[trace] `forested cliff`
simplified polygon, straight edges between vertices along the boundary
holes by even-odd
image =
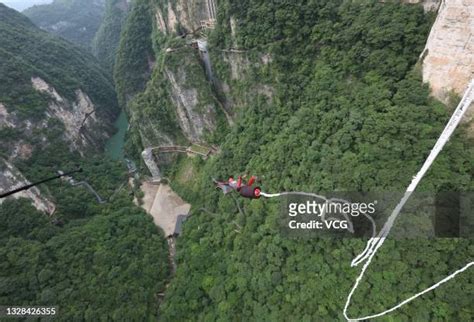
[[[429,84],[423,84],[420,57],[437,13],[418,5],[394,2],[298,1],[217,1],[216,21],[212,23],[207,1],[187,2],[177,1],[139,0],[136,7],[143,12],[127,22],[125,34],[131,38],[120,47],[118,66],[135,66],[129,70],[115,70],[119,94],[131,117],[131,146],[135,153],[148,146],[196,140],[220,145],[223,152],[205,163],[192,162],[192,180],[182,176],[184,166],[189,171],[190,163],[182,159],[169,172],[174,189],[193,205],[193,214],[184,226],[184,234],[178,241],[178,269],[161,307],[161,316],[164,320],[213,319],[276,320],[290,316],[296,320],[341,320],[343,301],[355,276],[349,265],[350,259],[363,245],[362,240],[292,240],[280,236],[278,201],[240,201],[244,214],[231,198],[216,193],[209,178],[249,173],[264,177],[261,185],[265,191],[403,191],[421,165],[449,118],[449,109],[431,96]],[[398,240],[387,243],[361,291],[357,292],[349,312],[352,317],[378,312],[397,303],[460,266],[474,249],[466,240]],[[473,145],[460,130],[438,159],[420,189],[426,191],[473,189]],[[473,280],[471,272],[445,288],[401,309],[396,316],[402,319],[465,319],[473,315],[470,303],[456,288]],[[200,116],[192,122],[210,134],[191,137],[175,93],[188,97],[188,116],[198,109]],[[193,49],[193,42],[206,39],[213,74],[210,80],[203,50]],[[204,21],[214,26],[200,28]]]
[[[23,191],[0,201],[0,302],[20,306],[59,306],[58,319],[64,321],[106,319],[148,320],[157,315],[156,294],[163,290],[168,276],[167,248],[163,236],[146,213],[133,204],[128,186],[129,178],[125,166],[103,155],[104,143],[114,131],[112,124],[119,112],[114,86],[111,76],[92,55],[64,40],[39,29],[25,16],[0,3],[0,194],[81,167],[82,172]]]
[[[40,28],[49,32],[57,35],[93,53],[93,54],[107,71],[112,74],[117,49],[123,24],[128,14],[131,4],[130,0],[56,0],[49,4],[37,5],[32,7],[22,12],[28,17]]]
[[[126,0],[107,0],[106,4],[104,16],[100,26],[96,33],[92,42],[92,51],[93,53],[107,70],[112,74],[115,62],[116,55],[120,39],[122,28],[128,14],[130,7],[130,1]]]
[[[113,84],[111,80],[92,56],[62,40],[50,35],[34,26],[26,17],[2,5],[0,9],[1,18],[0,31],[2,37],[1,52],[1,90],[0,94],[2,143],[1,157],[14,162],[18,159],[25,159],[43,154],[44,150],[56,144],[68,144],[66,151],[83,153],[91,149],[99,150],[113,130],[112,121],[119,113]],[[64,135],[58,136],[58,132]]]
[[[38,26],[42,29],[60,36],[87,49],[91,49],[91,43],[102,22],[105,9],[105,0],[55,0],[49,4],[37,5],[27,9],[23,13],[33,21]]]
[[[60,305],[62,320],[263,321],[344,321],[343,306],[360,269],[351,267],[351,260],[366,247],[366,238],[289,238],[281,228],[282,200],[265,198],[249,200],[217,191],[212,180],[247,174],[258,176],[257,185],[266,193],[293,191],[325,193],[348,191],[402,194],[432,149],[467,83],[452,81],[459,72],[429,78],[439,71],[436,58],[450,55],[436,30],[456,29],[457,59],[471,73],[474,67],[461,51],[471,47],[457,44],[472,28],[451,19],[470,11],[470,1],[443,2],[437,1],[231,0],[94,0],[94,16],[102,16],[93,34],[79,41],[63,36],[79,45],[83,40],[91,54],[35,27],[27,18],[0,5],[0,164],[4,162],[0,187],[29,182],[81,165],[84,172],[31,190],[20,199],[3,201],[0,211],[0,302],[28,305]],[[390,238],[376,255],[347,312],[355,317],[382,312],[449,275],[474,256],[473,242],[462,238]],[[141,154],[146,148],[199,146],[210,149],[205,158],[190,158],[191,153],[168,153],[167,165],[159,165],[166,182],[192,207],[174,246],[153,223],[151,217],[136,205],[144,202],[140,184],[154,185]],[[437,289],[391,313],[385,320],[416,321],[436,320],[469,321],[474,317],[471,297],[474,274],[471,268]],[[417,190],[433,196],[441,191],[470,192],[474,187],[474,143],[467,134],[468,126],[463,124],[440,154]],[[126,162],[114,161],[101,152],[121,107],[128,117],[125,146]],[[401,217],[423,227],[432,226],[431,218],[419,217],[413,207],[402,212]],[[86,181],[101,198],[73,184]],[[55,1],[51,6],[77,3],[73,0]],[[77,12],[77,18],[85,19],[88,8]],[[375,217],[378,231],[385,218]],[[448,99],[437,94],[440,87]]]

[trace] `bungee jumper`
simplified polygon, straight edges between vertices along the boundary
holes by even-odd
[[[221,189],[225,195],[233,191],[237,191],[242,197],[252,199],[259,199],[261,195],[261,190],[259,186],[253,187],[253,185],[258,177],[252,176],[246,184],[242,184],[242,178],[240,175],[236,181],[232,175],[227,181],[219,181],[213,178],[213,182],[216,184],[216,189]]]

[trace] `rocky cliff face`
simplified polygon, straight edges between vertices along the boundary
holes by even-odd
[[[474,76],[474,0],[448,0],[441,3],[437,17],[430,34],[423,55],[423,77],[424,81],[429,82],[434,96],[445,102],[448,98],[449,92],[452,91],[461,96],[469,82]]]
[[[0,159],[0,193],[8,191],[30,184],[30,182],[22,175],[20,171],[14,167],[11,163],[3,159]],[[34,207],[38,210],[46,213],[50,215],[54,213],[55,209],[55,205],[48,199],[42,195],[39,190],[35,187],[34,187],[27,190],[13,195],[12,197],[17,199],[20,198],[25,198],[29,199]],[[0,199],[0,205],[4,200],[5,199]]]
[[[78,151],[83,155],[88,148],[99,149],[102,143],[109,135],[112,126],[110,121],[105,122],[96,115],[96,109],[94,104],[86,93],[79,89],[76,90],[76,98],[72,101],[58,94],[57,90],[39,77],[32,77],[31,81],[33,88],[39,92],[49,96],[49,103],[48,107],[44,112],[43,117],[38,119],[21,117],[15,110],[9,111],[4,104],[0,102],[0,130],[8,130],[17,134],[15,140],[6,139],[1,143],[2,153],[10,160],[14,160],[15,158],[28,159],[32,152],[32,146],[28,141],[32,139],[40,142],[43,146],[48,144],[45,131],[41,131],[48,128],[48,123],[52,121],[59,121],[64,130],[64,138],[70,145],[71,151]],[[38,145],[36,148],[42,149]]]
[[[238,21],[232,17],[227,23],[231,26],[232,41],[228,46],[214,43],[211,39],[208,47],[207,35],[212,34],[217,10],[214,1],[200,0],[191,1],[175,0],[150,1],[150,9],[154,18],[155,49],[155,61],[162,62],[155,66],[152,77],[138,104],[131,104],[132,119],[140,119],[138,131],[144,148],[181,142],[183,138],[192,143],[205,143],[207,138],[206,134],[214,132],[221,118],[231,124],[240,107],[252,104],[260,95],[271,102],[274,95],[274,90],[270,83],[260,77],[261,71],[273,61],[268,54],[249,55],[247,51],[238,49],[236,38],[238,31]]]
[[[197,50],[179,43],[173,51],[162,50],[156,53],[157,61],[161,62],[155,66],[151,79],[146,86],[146,90],[134,98],[128,106],[132,125],[139,134],[143,148],[165,145],[181,145],[189,143],[205,143],[207,134],[215,131],[217,124],[217,112],[218,106],[216,100],[213,96],[211,84],[206,78],[205,68],[200,62]]]
[[[208,138],[208,134],[215,131],[220,116],[219,105],[212,87],[212,69],[207,50],[197,45],[203,42],[203,34],[197,31],[201,28],[201,20],[209,20],[210,16],[206,0],[197,1],[167,0],[154,1],[140,0],[133,7],[130,17],[134,17],[140,9],[143,15],[147,13],[151,16],[153,47],[154,56],[151,60],[157,63],[149,66],[152,71],[144,90],[127,103],[127,108],[129,112],[133,131],[138,134],[143,148],[154,147],[162,145],[184,145],[190,143],[205,143]],[[125,31],[134,31],[133,19],[128,19]],[[122,50],[118,57],[124,56],[124,60],[132,60],[130,54]]]
[[[181,129],[190,142],[201,142],[205,131],[213,131],[215,128],[215,108],[213,104],[204,104],[199,107],[199,95],[198,88],[192,87],[190,88],[186,86],[186,72],[184,67],[179,67],[177,73],[174,73],[170,70],[164,70],[170,83],[171,87],[170,95],[173,103],[176,108],[177,118]]]
[[[207,1],[205,0],[192,0],[194,1],[183,0],[171,1],[167,0],[160,2],[160,6],[156,8],[155,15],[157,25],[160,31],[165,34],[181,32],[188,33],[198,30],[201,26],[201,21],[205,21],[211,19]]]
[[[43,173],[47,176],[70,162],[75,162],[80,155],[84,156],[100,150],[113,129],[112,121],[117,114],[117,103],[112,82],[96,60],[86,52],[60,38],[40,30],[27,18],[19,13],[0,4],[0,165],[3,174],[0,180],[0,191],[9,191],[16,187],[25,185],[29,180],[42,178]],[[37,189],[32,189],[13,197],[23,196],[30,199],[36,208],[42,211],[50,212],[54,210]]]
[[[12,115],[10,114],[2,103],[0,103],[0,128],[7,127],[14,127],[14,124],[12,119]]]
[[[58,121],[64,129],[64,138],[69,144],[71,151],[79,151],[82,155],[91,147],[98,147],[100,139],[108,136],[107,129],[95,114],[95,107],[88,95],[78,88],[76,92],[76,99],[71,101],[59,95],[56,89],[38,77],[32,77],[31,81],[34,89],[50,97],[49,104],[42,119],[25,119],[19,116],[15,111],[9,112],[4,104],[0,103],[0,130],[14,131],[17,135],[15,140],[5,140],[1,145],[2,155],[8,159],[0,159],[0,192],[6,192],[30,183],[25,177],[14,165],[15,161],[29,159],[35,151],[40,150],[49,144],[45,131],[51,123],[57,126]],[[40,193],[39,189],[33,188],[14,195],[14,198],[29,198],[34,207],[40,211],[52,214],[55,209],[54,204]]]
[[[438,14],[429,36],[425,49],[422,54],[421,58],[423,61],[423,80],[430,83],[432,94],[441,101],[448,102],[452,93],[462,96],[470,81],[474,76],[474,0],[448,0],[442,2],[439,8]],[[474,110],[472,107],[466,115],[466,121],[470,123],[470,128],[469,133],[474,136],[474,122],[472,122],[474,115]]]
[[[95,146],[97,142],[96,138],[107,137],[107,132],[98,119],[95,114],[95,107],[88,95],[80,89],[76,89],[76,99],[72,102],[60,96],[54,88],[38,77],[32,77],[32,84],[35,89],[40,92],[45,93],[51,97],[48,110],[45,112],[48,118],[53,117],[61,121],[65,129],[65,137],[71,144],[71,150],[77,150],[83,153],[90,145]]]

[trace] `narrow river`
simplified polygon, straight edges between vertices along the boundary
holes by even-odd
[[[168,242],[169,254],[169,262],[171,270],[170,280],[174,275],[176,270],[175,255],[176,251],[175,246],[175,238],[176,227],[182,223],[177,223],[179,215],[188,215],[191,206],[183,201],[168,185],[159,185],[143,182],[141,189],[144,193],[144,201],[142,208],[154,218],[155,225],[163,229]],[[115,160],[126,161],[124,153],[125,136],[129,125],[126,113],[122,110],[114,125],[117,131],[107,142],[105,148],[105,154]]]
[[[128,127],[128,121],[126,113],[122,110],[118,118],[114,123],[115,128],[118,130],[107,142],[105,148],[105,154],[115,160],[124,160],[124,151],[125,137]]]

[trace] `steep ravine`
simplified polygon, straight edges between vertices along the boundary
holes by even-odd
[[[220,30],[199,30],[202,21],[210,18],[202,6],[204,2],[159,1],[149,3],[153,18],[154,60],[151,75],[143,91],[127,105],[133,130],[139,133],[141,149],[163,145],[178,145],[193,142],[209,143],[209,135],[219,130],[219,114],[223,108],[230,117],[223,122],[225,129],[231,127],[229,120],[240,118],[245,108],[253,109],[257,101],[260,108],[266,104],[271,104],[280,99],[277,94],[278,83],[283,81],[275,78],[271,72],[274,62],[281,58],[266,52],[267,46],[278,46],[272,43],[256,48],[244,48],[238,36],[240,23],[234,16],[227,21],[221,21],[219,28],[227,28],[224,32]],[[421,2],[426,12],[439,10],[438,16],[433,26],[422,56],[423,80],[430,83],[432,95],[441,100],[445,100],[448,92],[462,93],[474,72],[473,47],[472,0],[464,1],[441,2],[433,1],[405,1],[417,6]],[[174,263],[174,250],[175,244],[170,242],[170,263]],[[307,162],[312,166],[319,162],[324,162],[324,158],[315,152],[314,158],[319,160],[311,163]],[[203,48],[197,40],[207,38],[207,47]],[[220,42],[222,33],[226,33],[226,42]]]
[[[89,156],[102,151],[104,143],[113,131],[112,122],[118,114],[116,97],[112,81],[93,56],[59,37],[49,34],[35,26],[30,20],[16,11],[0,4],[0,93],[0,130],[2,138],[0,142],[2,165],[2,169],[10,169],[2,172],[0,191],[7,191],[24,183],[41,179],[40,171],[48,171],[42,174],[47,177],[54,174],[71,159]],[[37,209],[51,213],[52,207],[41,205],[39,200],[50,198],[49,192],[42,185],[36,192],[24,194]]]

